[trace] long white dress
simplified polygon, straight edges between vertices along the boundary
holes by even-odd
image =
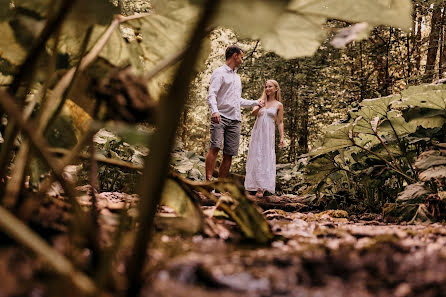
[[[253,128],[250,140],[246,168],[246,173],[244,186],[246,190],[250,191],[265,190],[271,193],[275,193],[276,173],[275,137],[275,118],[277,114],[279,104],[267,108],[264,107],[259,110],[257,118]]]

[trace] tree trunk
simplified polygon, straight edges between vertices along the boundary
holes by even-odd
[[[377,30],[372,38],[373,42],[376,47],[376,56],[374,59],[374,67],[377,74],[377,90],[381,96],[385,96],[387,93],[387,76],[388,76],[386,68],[387,68],[387,42],[384,38],[380,36],[378,29]]]
[[[415,52],[414,53],[415,62],[415,66],[417,74],[418,75],[420,74],[421,60],[421,41],[422,37],[421,32],[421,26],[423,18],[421,11],[421,9],[419,5],[416,6],[417,22],[416,20],[417,28],[416,35],[413,37],[415,38],[414,43]]]
[[[392,40],[393,29],[391,26],[389,29],[389,37],[388,41],[386,45],[386,58],[385,75],[385,79],[383,88],[384,96],[386,96],[390,94],[392,92],[389,90],[389,86],[392,87],[390,77],[389,61],[390,59],[390,51]]]
[[[300,103],[301,109],[300,107],[301,112],[299,113],[300,115],[300,125],[299,123],[300,131],[298,137],[298,143],[299,147],[298,154],[303,154],[308,152],[308,134],[309,136],[308,127],[308,118],[309,114],[308,112],[310,104],[309,105],[310,100],[309,99],[308,94],[304,94],[304,96],[299,96],[300,100],[301,99]]]
[[[431,31],[429,35],[428,53],[427,54],[426,66],[424,76],[424,82],[431,82],[434,77],[435,65],[437,59],[437,55],[439,44],[440,33],[441,25],[441,15],[442,5],[436,4],[433,9],[431,21]]]
[[[360,67],[360,102],[362,102],[365,98],[365,91],[366,85],[364,73],[363,56],[363,41],[360,41],[359,43],[360,51],[359,55]]]
[[[440,42],[439,61],[439,76],[440,80],[442,78],[446,60],[445,45],[445,22],[446,24],[445,17],[445,11],[446,9],[443,9],[441,20],[440,31]]]
[[[291,71],[291,79],[290,90],[291,90],[290,94],[291,102],[289,110],[287,117],[289,118],[290,126],[287,130],[288,130],[288,134],[290,138],[290,144],[288,150],[288,157],[287,159],[289,163],[295,161],[296,157],[296,140],[297,136],[296,133],[298,129],[297,127],[298,121],[298,102],[294,87],[296,83],[296,89],[299,90],[299,86],[295,80],[295,72],[294,67]]]

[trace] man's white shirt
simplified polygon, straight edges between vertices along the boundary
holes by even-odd
[[[219,112],[220,116],[233,120],[237,120],[241,121],[241,116],[240,107],[253,107],[258,105],[258,100],[246,100],[241,97],[242,91],[241,80],[235,69],[233,70],[225,64],[213,71],[211,78],[209,90],[208,101],[211,113]]]

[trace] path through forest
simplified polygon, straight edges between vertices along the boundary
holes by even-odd
[[[222,226],[220,236],[226,236],[227,240],[209,237],[204,234],[188,236],[173,232],[159,225],[149,252],[149,264],[146,270],[146,283],[142,296],[202,297],[225,296],[315,296],[345,297],[392,296],[398,297],[413,296],[443,296],[446,291],[446,230],[444,224],[411,225],[387,223],[377,214],[349,215],[346,211],[303,212],[269,209],[263,212],[276,236],[271,245],[261,246],[239,241],[236,225],[219,212],[214,212],[214,224]],[[14,244],[0,251],[0,286],[5,296],[47,296],[51,289],[45,279],[48,272],[40,260],[31,256],[23,249]],[[65,254],[69,239],[64,230],[67,218],[63,214],[67,212],[62,203],[58,206],[51,202],[48,209],[40,209],[40,227],[60,231],[48,236],[54,247]],[[136,196],[113,193],[100,193],[98,201],[101,209],[99,219],[104,239],[117,227],[116,212],[123,207],[124,200],[137,200]],[[129,250],[124,248],[118,255],[112,267],[115,280],[124,279],[125,271],[124,264]],[[73,256],[79,265],[88,260],[88,250],[81,250]],[[120,284],[118,280],[109,290],[119,292]],[[210,206],[202,206],[205,214],[209,214]],[[224,235],[225,230],[229,230],[228,234]]]
[[[446,229],[441,224],[419,225],[397,225],[384,223],[379,215],[346,216],[342,211],[330,211],[319,213],[286,212],[281,210],[267,210],[265,214],[278,238],[269,247],[236,246],[217,239],[195,236],[185,241],[177,237],[162,236],[160,248],[159,270],[153,274],[151,283],[156,292],[148,296],[321,296],[340,297],[353,296],[357,297],[368,296],[443,296],[446,289]],[[185,253],[175,257],[166,256],[166,247],[180,247]]]

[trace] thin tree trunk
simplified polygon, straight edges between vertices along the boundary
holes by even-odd
[[[289,163],[295,160],[296,150],[296,139],[297,115],[296,115],[298,111],[297,106],[298,108],[298,101],[296,97],[294,92],[295,76],[295,72],[294,68],[292,69],[291,70],[291,75],[290,94],[291,102],[290,106],[293,106],[293,108],[289,108],[289,113],[288,117],[290,122],[290,127],[286,130],[288,130],[288,134],[290,138],[290,143],[288,153],[288,161]],[[297,91],[299,89],[298,85],[297,87]]]
[[[389,91],[389,86],[391,86],[390,75],[389,65],[390,55],[391,42],[392,42],[393,29],[391,26],[389,29],[389,37],[388,41],[386,45],[386,58],[385,75],[385,79],[383,88],[384,92],[384,96],[390,95],[391,91]]]
[[[439,78],[441,79],[443,75],[443,73],[445,62],[446,61],[445,58],[445,35],[444,37],[445,29],[445,11],[446,9],[443,9],[441,20],[440,31],[440,42],[439,61],[439,71],[438,69]]]
[[[427,82],[433,81],[435,66],[439,44],[440,31],[441,27],[441,15],[442,5],[435,5],[432,13],[431,24],[431,31],[429,35],[428,53],[427,54],[426,67],[424,75],[424,81]]]
[[[377,52],[377,54],[374,60],[374,66],[377,73],[377,90],[381,96],[385,96],[387,92],[387,84],[386,80],[387,78],[386,65],[387,63],[386,54],[383,49],[385,47],[387,50],[386,44],[388,43],[379,35],[379,31],[377,30],[372,38],[374,39]]]
[[[407,68],[407,72],[405,76],[406,80],[406,85],[407,83],[408,85],[411,74],[413,66],[411,62],[411,58],[410,43],[410,35],[408,34],[406,38],[406,52],[407,50],[406,58]],[[404,65],[404,62],[403,63]]]
[[[416,20],[417,25],[417,29],[414,42],[415,52],[414,54],[415,58],[415,67],[418,75],[420,73],[421,63],[421,41],[422,37],[421,33],[422,15],[420,11],[421,10],[419,5],[417,5],[417,22]]]
[[[360,52],[360,58],[359,56],[360,64],[360,102],[362,102],[365,98],[365,91],[366,83],[364,78],[364,74],[363,55],[363,41],[361,41],[359,42]]]
[[[302,98],[301,102],[300,125],[299,142],[298,140],[299,148],[299,154],[303,154],[308,152],[308,137],[309,133],[308,128],[308,119],[309,113],[308,113],[310,102],[309,98],[306,96],[298,96]]]

